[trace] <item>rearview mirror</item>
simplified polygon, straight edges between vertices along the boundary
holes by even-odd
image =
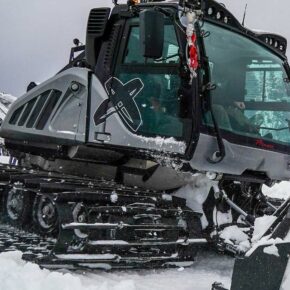
[[[162,57],[163,50],[164,36],[164,15],[160,12],[153,9],[146,9],[140,13],[140,38],[141,52],[144,57],[152,58],[156,59]]]

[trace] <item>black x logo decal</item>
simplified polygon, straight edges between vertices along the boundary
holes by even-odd
[[[112,77],[105,83],[105,87],[109,98],[103,102],[97,110],[94,116],[94,120],[96,125],[97,125],[105,121],[112,113],[117,112],[123,121],[135,132],[137,131],[142,124],[142,117],[136,102],[135,103],[135,98],[143,88],[144,86],[143,82],[138,78],[133,79],[128,82],[124,84],[118,79],[114,77]],[[115,108],[115,112],[108,112],[111,106]]]

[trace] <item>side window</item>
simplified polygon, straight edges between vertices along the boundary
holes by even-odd
[[[140,51],[139,31],[138,20],[134,18],[129,28],[129,34],[126,47],[116,68],[114,80],[106,85],[113,90],[108,89],[111,101],[118,107],[118,112],[123,122],[133,131],[138,134],[145,136],[153,136],[174,137],[178,139],[183,139],[184,127],[187,121],[181,117],[182,106],[180,98],[178,94],[180,86],[180,79],[178,74],[179,62],[179,47],[173,22],[165,25],[165,33],[164,48],[162,57],[158,59],[154,59],[144,58]]]
[[[254,60],[249,64],[247,65],[246,72],[246,92],[245,101],[255,101],[274,102],[272,101],[282,102],[280,101],[290,102],[289,95],[287,91],[288,86],[286,85],[284,80],[287,76],[283,74],[283,71],[280,64],[274,63],[270,60]]]
[[[247,65],[246,74],[246,80],[245,84],[246,90],[245,101],[246,107],[245,112],[245,116],[255,124],[259,129],[260,134],[266,139],[273,140],[277,140],[281,142],[290,142],[289,130],[290,120],[290,97],[289,84],[285,81],[286,75],[281,64],[276,63],[271,60],[254,60],[251,64]]]
[[[179,64],[179,56],[178,54],[179,48],[174,27],[172,24],[170,25],[165,25],[164,34],[164,45],[163,54],[160,59],[148,59],[143,57],[141,53],[140,46],[139,30],[139,26],[132,26],[130,29],[130,33],[127,46],[125,52],[123,63],[126,64],[134,64],[132,63],[141,64],[149,63],[154,64],[162,64],[166,63],[171,64]]]
[[[252,137],[258,140],[264,139],[268,141],[276,142],[281,144],[290,142],[289,125],[290,127],[290,85],[283,64],[283,60],[266,48],[259,44],[241,35],[213,24],[205,23],[204,28],[211,33],[205,40],[205,47],[209,58],[212,81],[216,84],[216,89],[212,91],[212,96],[213,108],[216,119],[221,129],[240,135],[248,137]],[[212,126],[212,121],[209,113],[205,112],[204,117],[204,121],[207,125]]]

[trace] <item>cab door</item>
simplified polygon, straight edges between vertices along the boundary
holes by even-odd
[[[149,150],[163,152],[184,154],[186,150],[186,137],[191,132],[192,124],[191,118],[188,107],[185,107],[180,91],[181,85],[179,74],[180,59],[179,58],[179,45],[174,24],[168,19],[165,26],[164,48],[162,58],[153,60],[155,59],[144,58],[140,51],[140,39],[139,18],[132,18],[127,21],[122,37],[122,43],[118,54],[113,76],[110,76],[104,83],[104,87],[109,98],[96,111],[94,115],[94,120],[95,124],[103,123],[104,127],[104,131],[107,137],[104,143],[111,145]],[[104,115],[104,106],[107,112]]]

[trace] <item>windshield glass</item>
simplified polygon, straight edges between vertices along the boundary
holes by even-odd
[[[283,144],[290,142],[290,133],[289,129],[290,121],[290,85],[283,64],[283,60],[261,45],[239,34],[209,23],[205,23],[203,29],[209,32],[209,36],[205,38],[205,42],[206,52],[209,59],[212,83],[216,84],[216,89],[212,91],[212,101],[214,114],[220,128],[237,134],[252,137],[257,137]],[[212,121],[209,113],[204,113],[204,120],[207,125],[212,125]]]

